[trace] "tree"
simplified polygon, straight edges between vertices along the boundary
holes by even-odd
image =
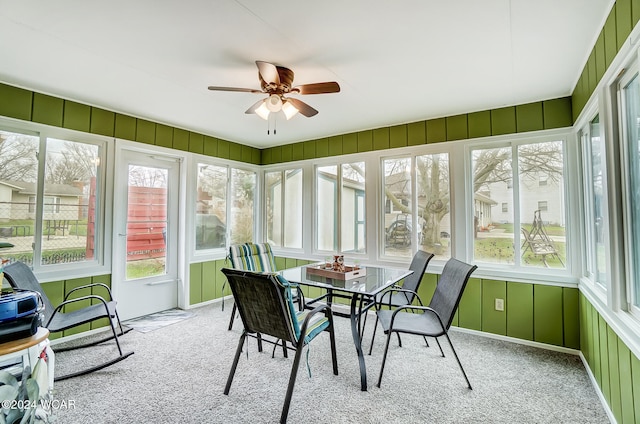
[[[0,180],[7,180],[31,182],[36,181],[37,175],[37,137],[29,136],[20,134],[4,133],[0,133]]]
[[[46,180],[48,183],[61,184],[71,184],[77,181],[86,181],[95,176],[97,167],[96,165],[98,157],[98,147],[93,145],[83,143],[71,142],[64,142],[63,147],[58,154],[52,154],[48,155],[46,163]]]

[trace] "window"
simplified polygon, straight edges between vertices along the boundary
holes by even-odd
[[[229,223],[230,231],[230,244],[234,244],[250,242],[254,242],[254,218],[255,214],[254,199],[256,184],[256,172],[233,168],[232,167],[230,187],[231,192],[230,199],[231,202],[230,207]]]
[[[606,271],[606,245],[604,228],[606,224],[604,214],[604,185],[603,181],[604,175],[604,158],[603,154],[604,148],[600,135],[600,129],[599,116],[597,115],[589,124],[587,128],[581,133],[581,140],[583,171],[584,212],[585,230],[587,241],[585,252],[586,257],[587,275],[590,279],[605,288],[608,287]]]
[[[547,175],[543,173],[539,175],[539,181],[538,185],[541,186],[546,186],[548,181],[548,175]]]
[[[347,253],[366,253],[365,166],[364,161],[337,165],[320,166],[316,168],[316,247],[318,251]]]
[[[197,164],[196,205],[195,211],[196,215],[195,224],[195,246],[196,250],[201,250],[217,248],[222,248],[226,247],[227,197],[228,167],[202,164]]]
[[[384,256],[411,258],[415,250],[424,250],[434,253],[440,259],[450,258],[451,223],[450,210],[449,166],[448,154],[438,153],[409,157],[383,159],[382,167],[385,213],[382,221],[384,238]]]
[[[0,131],[0,227],[8,228],[15,248],[3,251],[3,255],[37,266],[85,262],[99,259],[101,254],[99,241],[102,217],[99,206],[103,190],[103,179],[100,164],[104,149],[101,144],[73,141]],[[42,179],[38,178],[38,167],[43,167]],[[37,223],[41,223],[40,228],[41,234],[36,234]],[[38,198],[39,189],[44,194]]]
[[[474,260],[489,263],[529,267],[546,267],[565,268],[566,253],[565,224],[566,216],[564,196],[564,161],[563,142],[558,141],[531,143],[520,143],[502,147],[471,150],[472,171],[474,236]],[[546,185],[540,186],[541,177],[546,181]]]
[[[623,217],[625,232],[625,248],[627,252],[626,256],[628,260],[627,269],[629,285],[629,303],[636,308],[640,308],[640,83],[637,73],[629,80],[624,80],[623,91],[624,108],[623,112],[625,121],[624,126],[623,165],[623,181],[625,189],[623,195],[624,208]]]
[[[265,172],[265,194],[266,204],[265,225],[267,241],[273,245],[294,248],[302,248],[303,190],[303,170],[298,168],[281,171]]]

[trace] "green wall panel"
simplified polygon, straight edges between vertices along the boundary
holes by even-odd
[[[230,145],[231,143],[225,140],[219,140],[218,139],[217,155],[219,158],[230,159]]]
[[[534,329],[533,318],[533,284],[511,282],[507,282],[505,306],[507,325],[506,336],[527,340],[533,340],[533,333]]]
[[[627,346],[618,338],[618,348],[620,387],[621,416],[622,420],[618,419],[618,422],[627,423],[635,423],[634,399],[633,390],[632,367],[631,357],[633,356]],[[638,393],[638,398],[640,403],[640,393]],[[637,418],[640,419],[640,414]]]
[[[31,120],[33,93],[30,91],[0,83],[0,115],[18,119],[27,120]]]
[[[173,127],[161,124],[157,124],[156,126],[155,143],[156,145],[169,148],[172,148],[173,144]]]
[[[512,134],[516,132],[515,107],[505,107],[491,110],[491,119],[492,135]]]
[[[390,146],[390,131],[388,127],[380,128],[373,130],[373,150],[379,150],[388,149]]]
[[[110,111],[91,107],[91,127],[90,129],[91,133],[112,137],[115,135],[115,113]]]
[[[269,150],[271,150],[271,158],[272,162],[270,163],[279,163],[283,161],[282,158],[282,148],[281,146],[277,146]]]
[[[256,164],[254,165],[259,165],[262,163],[261,154],[261,150],[256,148],[251,148],[251,163]]]
[[[609,404],[614,415],[617,421],[621,423],[622,417],[619,367],[618,344],[618,337],[610,326],[607,329],[608,334],[607,341],[608,343],[607,350],[609,362],[608,365],[610,379],[610,395]]]
[[[358,152],[367,152],[373,150],[373,130],[368,130],[366,131],[361,131],[357,133]]]
[[[407,124],[407,145],[412,146],[425,144],[427,140],[426,133],[426,126],[424,121],[420,121]]]
[[[292,155],[291,159],[294,161],[303,160],[304,158],[304,147],[303,143],[296,143],[292,145]]]
[[[311,140],[309,141],[305,141],[303,144],[303,155],[304,159],[312,159],[317,157],[316,146],[316,142],[315,140]]]
[[[574,349],[580,349],[580,334],[579,311],[579,296],[578,289],[565,287],[563,290],[563,331],[564,337],[563,346]]]
[[[396,125],[398,126],[393,126],[389,128],[390,144],[389,142],[390,148],[406,147],[407,143],[407,125]]]
[[[491,111],[481,111],[477,112],[469,113],[467,118],[468,122],[468,130],[470,138],[476,138],[489,136],[492,134],[491,125]]]
[[[273,149],[271,148],[267,149],[265,149],[261,150],[261,165],[269,165],[275,163],[272,158],[272,155]]]
[[[33,104],[32,121],[54,126],[61,127],[63,122],[64,102],[62,99],[38,93],[33,93]]]
[[[253,163],[253,152],[254,148],[247,146],[241,145],[242,150],[242,154],[241,158],[243,162],[248,163]]]
[[[198,133],[190,132],[189,135],[189,152],[201,154],[205,153],[204,152],[204,136]]]
[[[242,148],[240,144],[229,142],[229,159],[239,161],[243,160],[242,159]]]
[[[215,261],[209,261],[202,263],[202,300],[203,302],[212,300],[216,298],[216,265]]]
[[[64,101],[63,122],[63,127],[66,128],[86,132],[90,132],[91,108],[86,105],[67,100]]]
[[[203,154],[214,157],[218,155],[218,139],[215,138],[210,136],[204,136],[203,143]],[[243,158],[244,156],[244,151],[243,153]]]
[[[142,119],[137,119],[136,136],[135,141],[151,145],[155,143],[156,131],[156,124],[150,121]]]
[[[593,48],[589,57],[585,70],[586,70],[586,74],[588,78],[588,92],[593,92],[595,89],[599,80],[597,76],[596,54],[596,50]]]
[[[631,12],[632,18],[632,27],[636,27],[635,26],[640,20],[640,0],[632,0],[631,2],[632,14]]]
[[[602,385],[601,359],[600,342],[600,338],[599,315],[596,309],[592,307],[591,312],[591,322],[593,346],[593,350],[592,354],[593,360],[591,368],[594,375],[594,377],[600,386]]]
[[[177,128],[174,128],[173,139],[173,148],[183,151],[189,151],[189,131]]]
[[[631,359],[632,365],[632,373],[633,385],[632,389],[634,397],[634,411],[636,420],[640,419],[640,360],[633,354]]]
[[[609,403],[610,401],[610,381],[609,368],[608,345],[608,326],[605,320],[599,315],[598,318],[599,345],[600,355],[600,371],[601,377],[599,382],[603,394]]]
[[[420,298],[425,306],[429,305],[429,304],[437,286],[438,276],[437,274],[431,274],[425,273],[421,281],[420,285],[418,289],[418,294]],[[414,302],[417,304],[417,300]]]
[[[358,140],[357,133],[350,133],[342,135],[342,150],[343,154],[350,154],[358,152]]]
[[[506,315],[505,311],[499,311],[495,310],[495,298],[506,299],[506,281],[501,281],[482,279],[482,331],[502,335],[506,335]]]
[[[477,278],[470,278],[468,282],[460,302],[458,312],[458,325],[461,327],[481,331],[482,329],[482,281]]]
[[[115,137],[127,140],[135,140],[137,120],[132,117],[120,114],[116,114],[115,119]]]
[[[329,145],[328,146],[329,152],[329,156],[334,156],[343,154],[343,138],[340,134],[339,136],[332,136],[328,138]]]
[[[447,126],[445,118],[438,118],[436,119],[431,119],[426,121],[426,130],[427,140],[426,138],[428,144],[442,142],[447,140]]]
[[[606,20],[603,30],[604,34],[605,48],[605,53],[606,67],[608,68],[617,53],[618,49],[616,33],[616,21],[615,17],[616,9],[615,3],[612,9]]]
[[[616,0],[616,29],[617,49],[620,50],[620,49],[630,34],[632,29],[632,19],[631,0]]]
[[[459,140],[468,138],[468,123],[466,113],[461,115],[451,116],[446,118],[446,136],[448,141]]]
[[[329,139],[327,138],[322,138],[316,141],[316,154],[318,158],[330,156],[329,155]]]
[[[538,342],[562,346],[563,342],[562,303],[562,287],[539,285],[534,285],[534,340]]]
[[[545,129],[561,128],[572,126],[572,105],[570,96],[564,98],[549,100],[543,102],[543,116]]]
[[[189,297],[189,304],[192,305],[202,302],[202,263],[190,263],[190,279],[189,290],[190,288]]]
[[[232,266],[225,259],[215,260],[215,270],[216,292],[215,297],[219,298],[232,294],[229,286],[226,282],[226,277],[221,271],[222,268],[228,267]]]
[[[293,146],[294,145],[291,144],[287,145],[281,146],[281,161],[284,162],[288,162],[292,160],[293,156]]]
[[[286,269],[286,258],[277,256],[274,257],[276,268],[277,270],[281,270]]]
[[[516,127],[518,132],[522,132],[535,131],[544,129],[542,102],[535,102],[516,106]]]

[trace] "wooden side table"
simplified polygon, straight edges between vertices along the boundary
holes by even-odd
[[[48,377],[50,391],[53,387],[54,377],[54,367],[55,361],[54,354],[50,347],[50,343],[48,338],[49,334],[49,330],[43,327],[39,327],[37,332],[33,336],[7,342],[0,344],[0,361],[8,360],[17,357],[21,357],[23,366],[30,365],[32,371],[42,351],[45,350],[48,358]]]

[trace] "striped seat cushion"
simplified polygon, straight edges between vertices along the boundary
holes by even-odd
[[[280,275],[276,275],[276,281],[286,290],[285,295],[288,306],[289,317],[294,333],[297,342],[302,336],[300,331],[304,321],[310,312],[307,310],[297,312],[294,305],[291,288],[297,287],[297,285],[290,282]],[[326,329],[329,325],[329,319],[323,314],[317,313],[309,320],[304,336],[305,340],[305,344],[309,343],[313,338]]]
[[[270,244],[266,243],[255,244],[253,243],[247,243],[230,246],[229,258],[230,258],[233,268],[258,272],[272,272],[276,271],[276,267]]]

